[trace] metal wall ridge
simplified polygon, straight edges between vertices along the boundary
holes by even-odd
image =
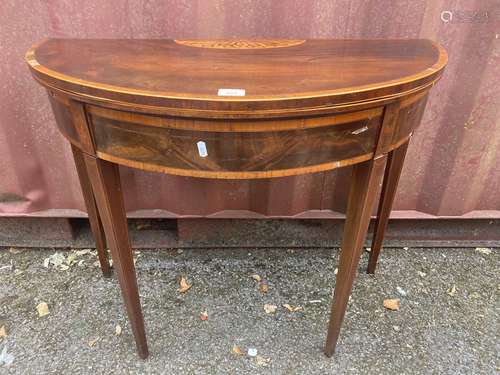
[[[81,217],[84,205],[69,147],[57,130],[45,92],[30,76],[22,57],[32,44],[46,37],[105,38],[170,38],[174,39],[245,38],[429,38],[444,46],[449,56],[449,63],[442,78],[431,92],[422,124],[412,139],[395,203],[395,218],[498,218],[500,207],[500,90],[499,37],[500,7],[496,0],[470,1],[429,0],[417,1],[364,0],[272,1],[237,2],[228,0],[194,1],[155,0],[147,2],[118,0],[114,2],[65,0],[48,0],[23,6],[14,0],[3,0],[0,6],[1,42],[0,89],[0,216],[40,216]],[[127,209],[131,216],[170,217],[282,217],[313,218],[328,215],[342,217],[346,205],[350,168],[302,176],[255,181],[220,181],[161,175],[121,168]]]

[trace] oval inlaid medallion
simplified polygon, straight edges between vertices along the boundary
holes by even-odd
[[[176,43],[187,46],[201,48],[228,49],[254,49],[277,48],[289,47],[302,44],[306,40],[297,40],[277,39],[273,40],[259,39],[224,40],[175,40]]]

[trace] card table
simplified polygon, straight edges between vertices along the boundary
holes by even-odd
[[[442,75],[447,59],[445,49],[430,40],[233,40],[171,40],[47,39],[31,47],[25,58],[34,79],[46,88],[59,131],[70,142],[103,274],[110,276],[110,267],[106,251],[109,247],[140,358],[149,356],[119,176],[119,165],[166,174],[216,179],[248,179],[271,178],[321,172],[348,166],[353,167],[338,270],[324,352],[328,357],[334,353],[380,184],[382,184],[371,251],[368,264],[368,274],[374,272],[410,138],[420,122],[430,89]]]

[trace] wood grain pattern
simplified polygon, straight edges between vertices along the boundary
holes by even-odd
[[[49,94],[49,101],[51,105],[52,110],[55,117],[57,126],[59,130],[63,135],[67,139],[74,145],[78,147],[79,150],[84,148],[80,139],[77,128],[75,126],[72,114],[69,107],[69,99],[66,105],[57,100],[53,96]]]
[[[95,149],[91,134],[87,121],[87,116],[84,105],[80,102],[70,100],[68,108],[70,112],[72,120],[71,123],[74,127],[80,143],[81,150],[89,154],[94,155],[95,153]],[[70,126],[69,124],[66,126]]]
[[[142,358],[148,358],[148,349],[145,330],[136,277],[132,251],[128,235],[128,230],[119,175],[118,166],[103,160],[97,159],[89,155],[83,154],[85,163],[99,211],[109,244],[115,269],[117,274],[129,320],[136,342],[138,354]]]
[[[384,111],[383,120],[380,130],[376,145],[376,148],[374,153],[375,157],[385,154],[391,149],[391,143],[399,115],[401,107],[401,101],[395,101],[386,106]]]
[[[428,96],[426,95],[420,98],[416,101],[409,105],[400,109],[398,116],[397,122],[393,133],[391,142],[393,145],[400,140],[408,138],[418,127],[420,125],[424,112],[428,98]]]
[[[272,175],[288,175],[304,173],[306,168],[312,168],[316,171],[331,169],[337,163],[363,157],[370,158],[374,149],[374,143],[380,122],[380,116],[342,124],[291,130],[248,132],[217,132],[162,128],[112,120],[91,115],[92,128],[98,155],[106,159],[140,162],[144,169],[154,170],[158,168],[173,174],[219,178],[223,174],[229,178],[241,178],[244,171],[244,178],[263,178]],[[207,151],[207,156],[200,156],[197,142],[202,142]]]
[[[99,214],[91,184],[91,182],[87,172],[84,157],[81,150],[72,144],[72,151],[85,203],[87,211],[89,222],[94,239],[101,269],[105,277],[111,277],[111,267],[108,258],[105,233],[101,219]]]
[[[297,118],[261,119],[255,120],[227,119],[223,120],[215,119],[189,118],[169,116],[147,115],[124,111],[119,111],[92,105],[87,105],[86,110],[91,116],[122,122],[168,129],[178,129],[202,132],[206,131],[211,132],[271,132],[289,130],[299,130],[357,122],[365,120],[371,120],[382,115],[383,111],[382,106],[364,110],[341,112],[333,114],[320,116],[305,116]]]
[[[200,48],[230,49],[254,49],[277,48],[282,48],[289,47],[301,44],[305,42],[305,40],[275,39],[277,40],[263,39],[262,40],[256,39],[236,39],[232,40],[175,40],[175,43],[186,46]]]
[[[377,159],[371,160],[355,165],[352,173],[350,190],[339,263],[335,286],[327,337],[324,351],[328,357],[332,356],[335,350],[342,323],[356,273],[359,260],[368,228],[370,217],[376,194],[378,185],[382,175],[386,157],[384,156]]]
[[[201,110],[205,117],[225,118],[232,116],[258,117],[262,110],[269,115],[274,113],[312,111],[341,104],[356,103],[384,97],[402,97],[439,79],[446,62],[446,54],[440,46],[428,40],[311,40],[287,48],[233,49],[188,48],[169,40],[81,40],[49,39],[39,44],[27,53],[26,59],[34,76],[45,85],[57,87],[71,93],[78,93],[82,101],[93,100],[103,103],[113,101],[116,105],[141,107],[144,111],[149,107],[164,107],[165,113],[198,116]],[[246,90],[245,97],[222,97],[217,95],[219,88],[237,88]]]
[[[375,222],[374,232],[368,264],[367,273],[374,274],[380,251],[382,247],[383,240],[388,221],[402,169],[409,142],[409,140],[402,145],[388,154],[381,194],[377,214],[377,218]]]
[[[288,118],[298,119],[308,117],[326,116],[336,114],[366,110],[384,106],[391,103],[396,99],[401,99],[402,107],[404,102],[410,105],[412,101],[416,101],[419,96],[428,92],[435,82],[431,82],[406,92],[402,95],[397,94],[379,97],[373,97],[366,101],[342,103],[333,103],[317,107],[313,106],[294,109],[293,106],[298,100],[287,101],[287,107],[259,110],[253,104],[247,108],[236,111],[216,111],[207,109],[203,106],[198,108],[169,107],[162,105],[140,105],[123,101],[124,97],[111,100],[105,100],[91,95],[63,90],[34,76],[35,80],[47,88],[56,99],[61,102],[72,100],[80,101],[100,107],[138,114],[155,115],[163,115],[180,118],[212,120],[240,120],[244,121],[251,120],[268,120]]]

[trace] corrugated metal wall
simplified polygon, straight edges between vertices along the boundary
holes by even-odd
[[[432,92],[423,122],[411,144],[395,205],[399,217],[451,216],[456,217],[500,217],[500,53],[500,8],[498,0],[427,1],[379,0],[364,1],[246,0],[193,1],[189,0],[115,1],[47,0],[31,1],[1,0],[0,8],[0,215],[78,216],[84,207],[68,144],[57,132],[45,93],[31,78],[22,57],[32,43],[46,37],[111,38],[229,38],[233,37],[320,38],[429,38],[440,42],[449,52],[449,64],[443,78]],[[127,210],[138,216],[184,216],[188,215],[249,216],[255,215],[316,217],[338,215],[344,211],[347,192],[349,169],[298,177],[244,182],[201,180],[145,173],[122,168]]]

